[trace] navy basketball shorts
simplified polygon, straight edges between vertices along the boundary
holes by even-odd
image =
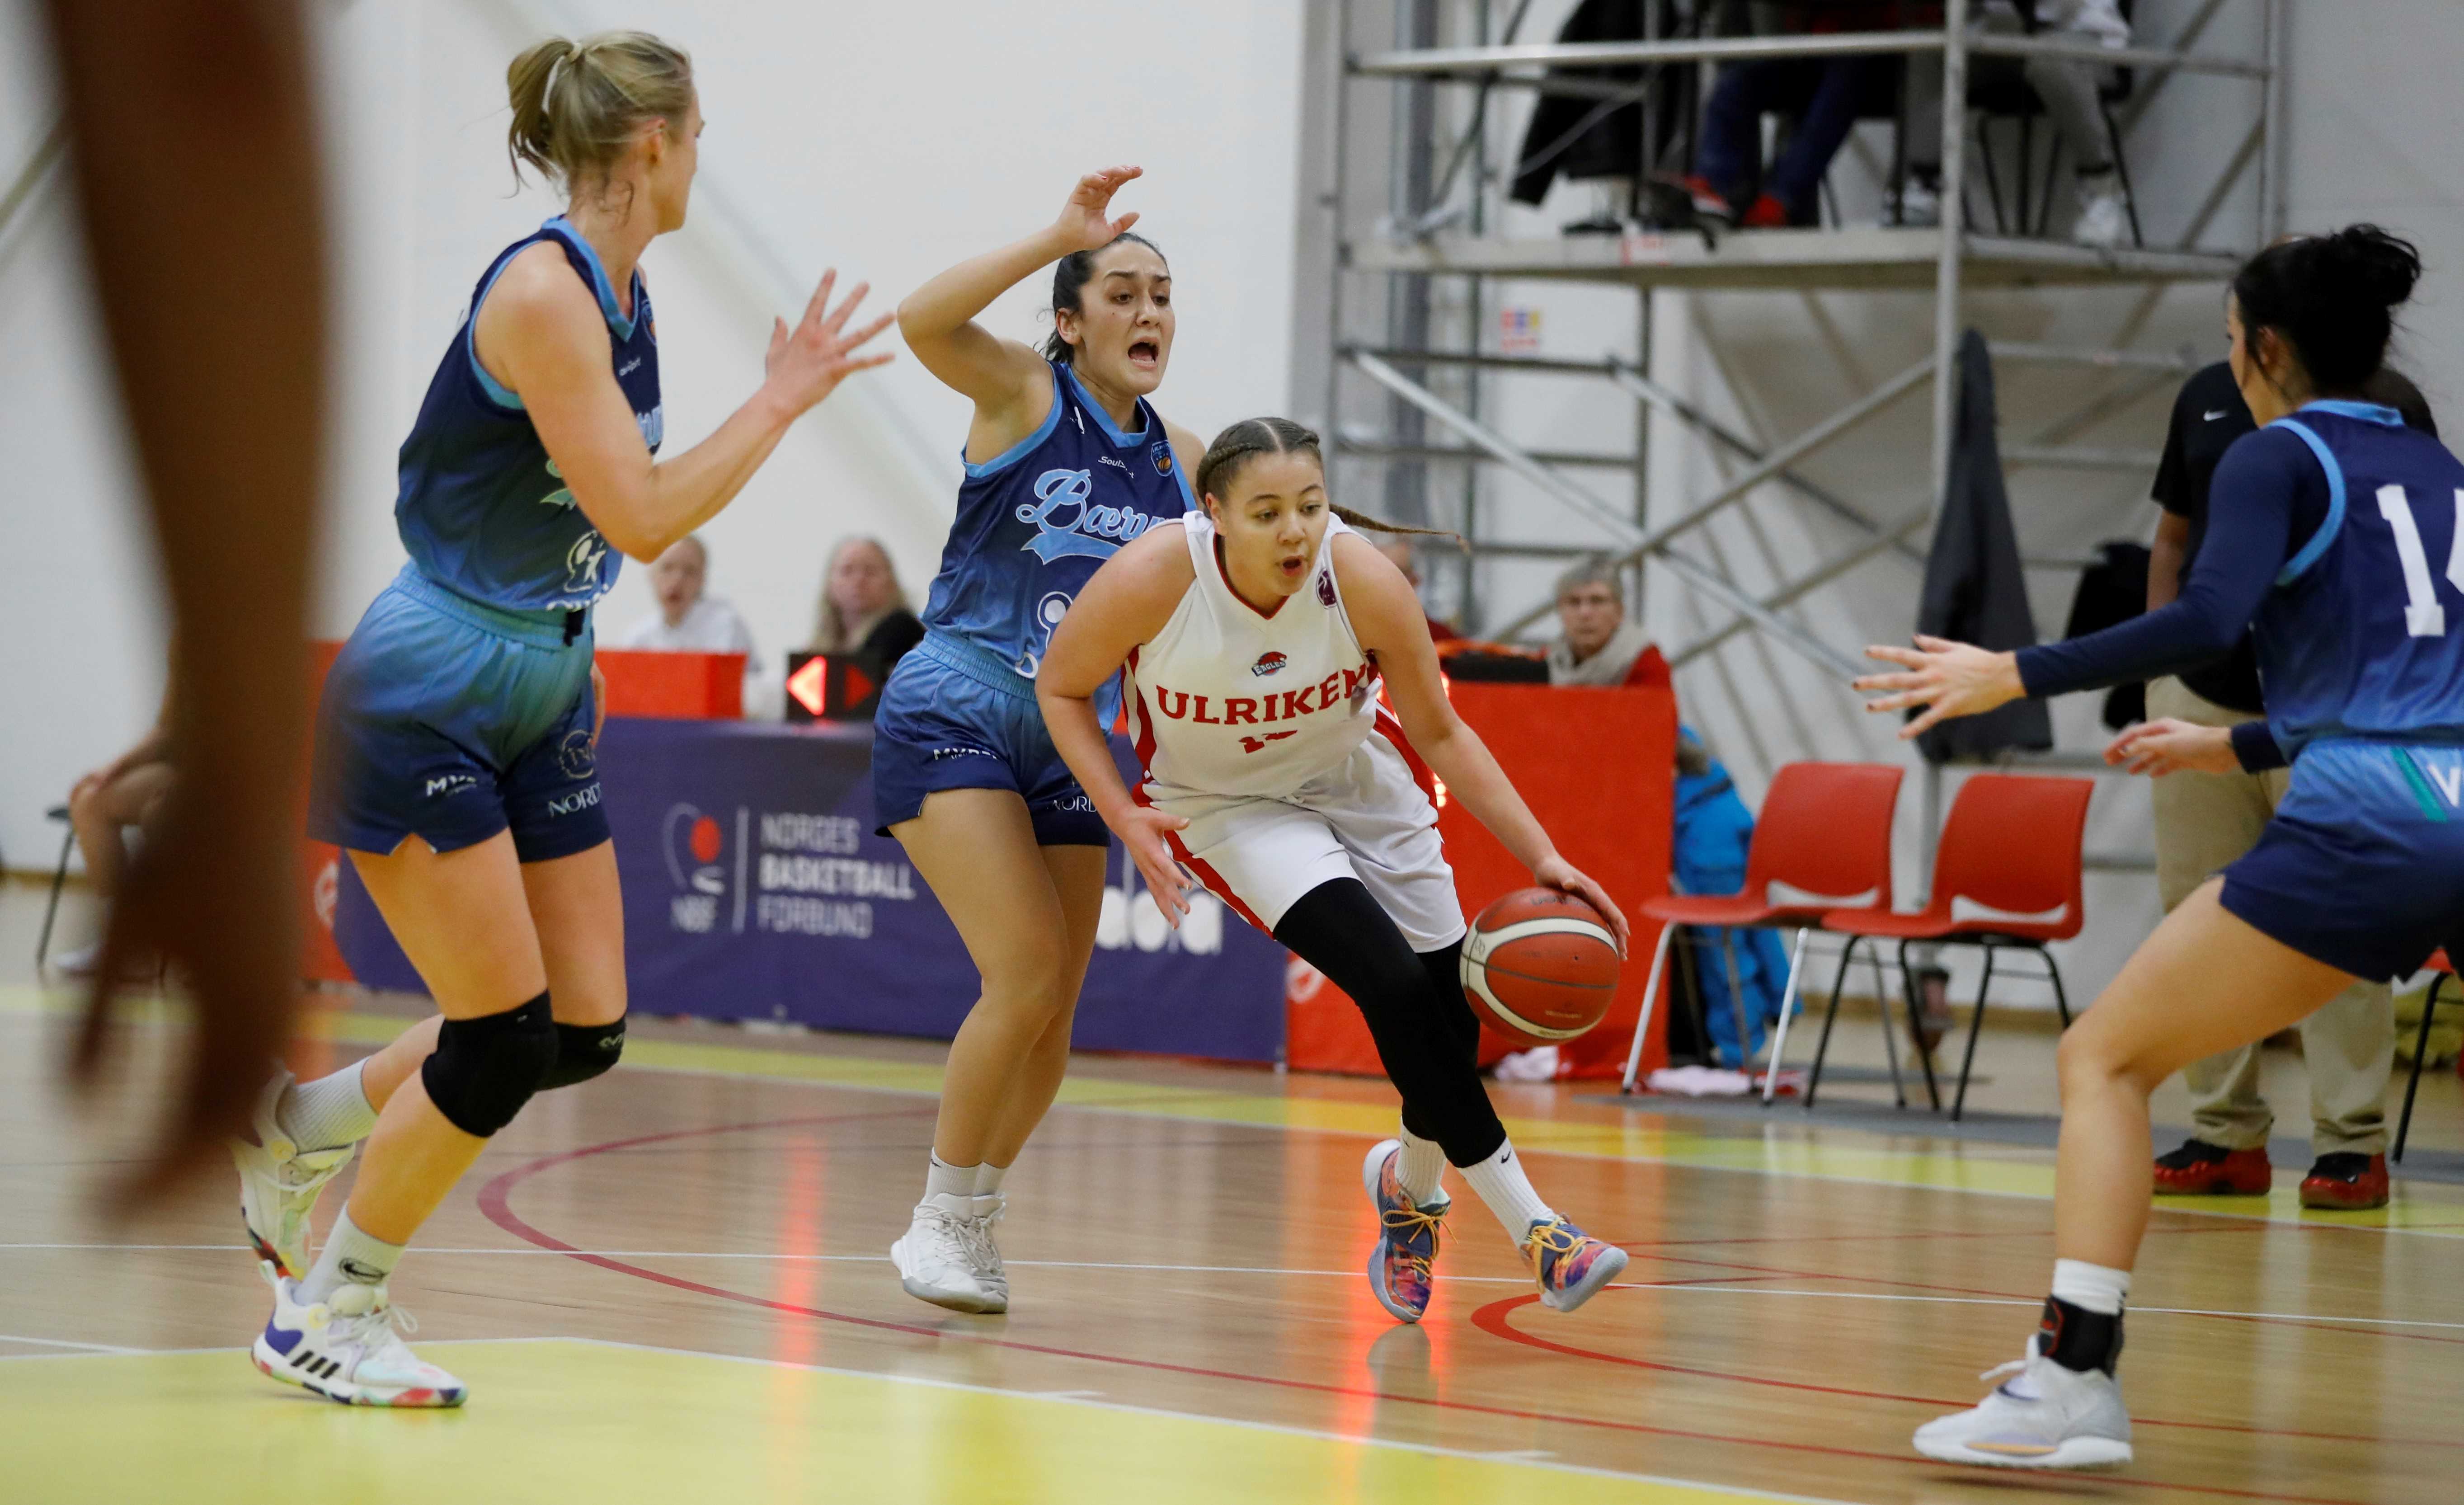
[[[871,771],[878,834],[918,815],[929,793],[949,788],[988,788],[1014,791],[1025,802],[1038,846],[1108,846],[1110,833],[1050,740],[1031,685],[988,653],[935,632],[899,660],[883,691],[875,719]]]
[[[2343,738],[2312,742],[2296,758],[2287,793],[2255,847],[2225,869],[2221,902],[2229,912],[2300,953],[2365,980],[2387,980],[2410,975],[2439,946],[2464,940],[2464,748]]]
[[[441,853],[473,846],[510,829],[517,859],[528,864],[571,855],[609,840],[592,741],[591,634],[565,643],[561,613],[506,611],[453,594],[407,568],[372,604],[331,667],[316,719],[308,828],[311,837],[358,852],[387,854],[414,835]]]

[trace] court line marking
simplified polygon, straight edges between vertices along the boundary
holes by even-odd
[[[759,1357],[682,1349],[601,1338],[576,1338],[564,1340],[597,1346],[830,1375],[836,1377],[1071,1405],[1154,1419],[1214,1425],[1355,1447],[1381,1449],[1472,1462],[1588,1476],[1796,1505],[1850,1505],[1835,1498],[1773,1492],[1749,1487],[1553,1461],[1553,1455],[1539,1450],[1474,1450],[1190,1411],[1181,1411],[1104,1399],[1100,1390],[1032,1391],[971,1383],[940,1378],[853,1369]]]
[[[606,1271],[747,1306],[860,1328],[1154,1371],[1529,1420],[1683,1439],[1905,1463],[1904,1455],[1765,1438],[1669,1428],[1643,1424],[1353,1387],[999,1338],[787,1302],[588,1253],[528,1223],[510,1207],[511,1189],[543,1170],[640,1145],[733,1132],[723,1125],[676,1130],[603,1142],[537,1159],[491,1178],[477,1196],[482,1215],[517,1237]],[[1654,1370],[1699,1375],[1748,1385],[1842,1394],[1863,1399],[1958,1409],[1959,1401],[1848,1389],[1637,1360],[1537,1340],[1504,1324],[1503,1313],[1539,1300],[1536,1295],[1502,1298],[1473,1313],[1473,1323],[1487,1332],[1489,1317],[1507,1339]],[[2281,1435],[2361,1444],[2456,1448],[2464,1442],[2310,1432],[2159,1418],[2136,1418],[2140,1425],[2262,1436]],[[2314,1505],[2361,1505],[2353,1501],[2143,1479],[2145,1488]],[[870,1120],[903,1116],[890,1112],[815,1117],[733,1126],[735,1131],[758,1131],[791,1122],[812,1125]]]
[[[418,1248],[419,1256],[559,1258],[583,1254],[611,1259],[659,1259],[765,1260],[784,1262],[891,1264],[887,1255],[739,1251],[519,1248]],[[1606,1289],[1845,1300],[2040,1308],[2041,1300],[1997,1296],[1922,1295],[1893,1293],[1791,1290],[1729,1283],[1712,1284],[1707,1277],[1683,1281],[1613,1281]],[[1207,1266],[1153,1262],[1111,1262],[1007,1259],[1004,1264],[1017,1268],[1108,1270],[1175,1273],[1225,1273],[1286,1277],[1360,1278],[1359,1271],[1280,1267]],[[2133,1306],[2133,1316],[2164,1315],[2309,1324],[2345,1324],[2464,1331],[2464,1321],[2312,1314]],[[245,1244],[0,1243],[0,1250],[112,1251],[248,1251]],[[1443,1277],[1449,1285],[1479,1283],[1522,1286],[1530,1282],[1525,1277],[1449,1274]],[[1859,1283],[1872,1277],[1841,1274],[1818,1277]],[[1812,1273],[1779,1272],[1759,1278],[1781,1278]]]
[[[1925,1151],[1771,1137],[1771,1124],[1759,1134],[1704,1133],[1634,1121],[1592,1123],[1507,1118],[1509,1134],[1526,1152],[1780,1178],[2040,1201],[2051,1200],[2051,1160],[1970,1154],[1965,1142]],[[1152,1118],[1371,1139],[1388,1136],[1392,1109],[1340,1098],[1284,1096],[1071,1076],[1065,1081],[1055,1107]],[[937,1096],[942,1074],[939,1067],[880,1058],[693,1041],[637,1040],[617,1070],[774,1082],[851,1092]],[[2178,1205],[2189,1199],[2162,1198],[2156,1212],[2265,1225],[2464,1241],[2464,1224],[2400,1222],[2454,1211],[2459,1204],[2420,1196],[2408,1185],[2389,1208],[2343,1214],[2304,1213],[2290,1186],[2278,1189],[2262,1210]],[[302,1021],[302,1035],[342,1044],[382,1045],[413,1021],[403,1016],[313,1009]],[[36,987],[0,985],[0,1012],[59,1012],[69,1007],[68,994],[55,1000]],[[1865,1141],[1908,1138],[1886,1130],[1828,1126],[1823,1132]],[[124,1014],[156,1025],[173,1020],[177,1007],[158,1001]],[[2030,1185],[1978,1185],[1977,1177],[2018,1178]],[[1883,1172],[1865,1175],[1845,1167],[1859,1162]],[[1615,1140],[1614,1147],[1582,1148],[1582,1140]],[[1647,1112],[1683,1117],[1682,1107]]]
[[[674,1348],[603,1338],[567,1335],[539,1335],[524,1337],[427,1340],[422,1347],[567,1343],[823,1374],[841,1378],[1078,1406],[1141,1417],[1279,1434],[1353,1447],[1376,1449],[1519,1469],[1538,1470],[1791,1505],[1853,1505],[1838,1499],[1555,1461],[1555,1454],[1543,1450],[1476,1450],[1298,1427],[1193,1411],[1179,1411],[1110,1400],[1099,1390],[1023,1390],[936,1378],[803,1363],[754,1356]],[[0,1356],[0,1361],[237,1354],[248,1350],[229,1345],[155,1349],[60,1344],[98,1352]],[[12,1340],[38,1343],[53,1340],[18,1339]]]
[[[0,1342],[9,1342],[82,1351],[86,1353],[125,1356],[145,1354],[147,1350],[126,1346],[37,1338],[11,1334],[0,1334]],[[42,1356],[7,1356],[11,1357],[62,1357],[46,1355]]]

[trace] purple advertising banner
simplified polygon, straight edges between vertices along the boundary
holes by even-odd
[[[600,769],[623,889],[631,1008],[641,1014],[790,1021],[823,1029],[949,1038],[976,999],[979,978],[952,923],[891,839],[874,835],[869,771],[870,728],[823,723],[797,727],[716,721],[610,719],[600,745]],[[1167,926],[1117,842],[1111,850],[1098,941],[1074,1018],[1077,1048],[1273,1062],[1283,1050],[1286,952],[1200,891],[1177,931]],[[343,862],[334,935],[356,977],[373,986],[422,988],[347,863]]]

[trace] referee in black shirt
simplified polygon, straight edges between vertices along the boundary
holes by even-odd
[[[2299,1025],[2311,1090],[2314,1164],[2299,1189],[2304,1206],[2332,1208],[2375,1207],[2387,1202],[2385,1100],[2392,1064],[2393,1024],[2389,987],[2382,982],[2357,984]],[[2175,599],[2195,560],[2207,524],[2211,478],[2228,447],[2255,427],[2226,363],[2194,373],[2177,396],[2152,498],[2163,510],[2151,553],[2146,608],[2151,610]],[[2250,1046],[2200,1061],[2183,1072],[2192,1103],[2192,1139],[2155,1161],[2158,1194],[2264,1194],[2272,1183],[2266,1147],[2274,1118],[2259,1090],[2259,1047]],[[2254,847],[2289,782],[2288,768],[2256,775],[2177,772],[2151,783],[2160,897],[2167,912],[2212,874]],[[2154,680],[2146,688],[2147,717],[2223,727],[2264,715],[2264,701],[2252,643],[2247,635],[2228,656],[2181,675]],[[2435,425],[2417,387],[2394,371],[2382,371],[2367,397],[2402,411],[2409,426],[2435,434]]]

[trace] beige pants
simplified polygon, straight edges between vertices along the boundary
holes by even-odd
[[[2381,1154],[2387,1143],[2384,1102],[2392,1066],[2393,1026],[2391,992],[2386,982],[2363,982],[2351,986],[2300,1023],[2299,1029],[2311,1091],[2314,1156],[2341,1152]],[[2151,781],[2160,899],[2168,912],[2204,881],[2255,846],[2289,783],[2289,769],[2255,775],[2178,772]],[[2259,1094],[2258,1046],[2252,1045],[2195,1062],[2182,1073],[2192,1099],[2193,1130],[2199,1139],[2233,1149],[2263,1147],[2273,1125],[2273,1113]],[[2172,676],[2147,685],[2147,716],[2226,727],[2252,719],[2200,697]]]

